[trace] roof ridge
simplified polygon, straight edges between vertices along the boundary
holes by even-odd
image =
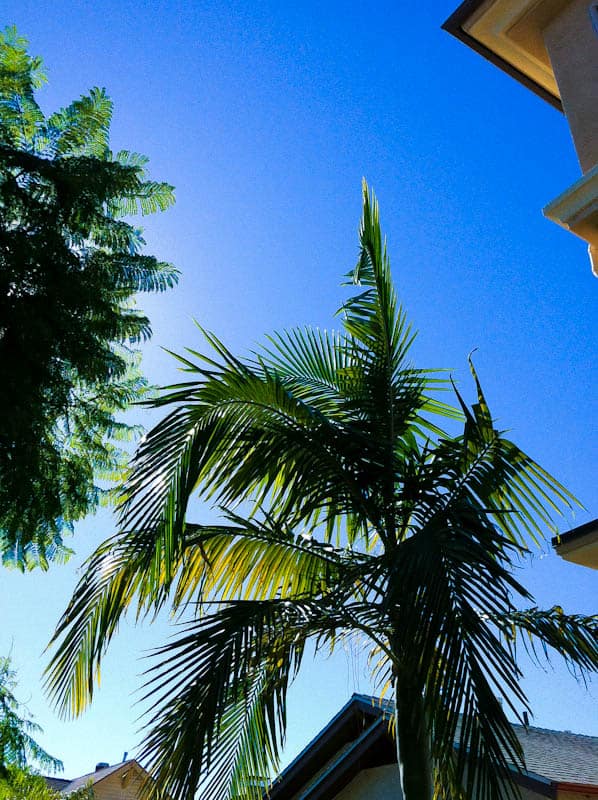
[[[84,781],[91,780],[95,783],[94,777],[97,777],[97,782],[107,777],[118,769],[125,766],[136,762],[136,759],[132,758],[121,762],[101,768],[69,780],[68,785],[75,784],[80,784]]]
[[[586,734],[570,730],[555,729],[532,725],[525,726],[520,723],[516,723],[509,721],[512,727],[520,729],[524,731],[539,731],[545,733],[553,733],[561,736],[564,735],[591,740],[598,743],[598,735]]]
[[[549,728],[537,725],[524,725],[519,722],[508,721],[513,728],[525,731],[537,731],[545,733],[552,733],[556,734],[582,738],[598,742],[598,735],[582,733],[566,729]],[[357,699],[367,702],[371,701],[374,708],[375,707],[393,706],[394,701],[389,699],[363,693],[354,692],[350,700]]]

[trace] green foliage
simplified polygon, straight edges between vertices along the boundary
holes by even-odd
[[[0,800],[64,800],[64,795],[57,790],[49,786],[44,777],[28,769],[23,769],[11,766],[7,771],[5,777],[0,779]],[[68,795],[71,800],[94,800],[95,794],[91,782],[89,785],[81,788]]]
[[[17,684],[15,672],[12,668],[10,659],[3,656],[0,660],[0,800],[63,800],[63,794],[49,786],[45,779],[32,768],[32,764],[39,770],[54,772],[62,770],[62,763],[50,755],[34,740],[33,736],[42,732],[40,726],[33,721],[26,709],[17,699],[14,693]],[[80,789],[69,796],[75,800],[93,800],[94,796],[92,785]]]
[[[514,577],[514,565],[574,499],[562,486],[496,428],[472,363],[477,400],[470,406],[439,372],[416,368],[409,359],[413,335],[395,293],[375,200],[364,186],[359,260],[349,279],[354,293],[341,309],[342,331],[293,330],[274,336],[250,359],[237,358],[212,334],[202,331],[211,352],[190,351],[179,359],[189,380],[167,388],[151,404],[167,414],[140,444],[120,500],[120,531],[93,554],[54,636],[55,653],[47,674],[47,690],[65,715],[79,714],[91,701],[104,654],[125,612],[151,617],[165,607],[186,620],[179,635],[155,653],[146,677],[147,733],[141,753],[156,781],[154,788],[178,800],[191,800],[199,788],[204,799],[262,798],[259,777],[275,772],[286,729],[286,693],[310,642],[325,653],[352,637],[368,646],[372,671],[381,692],[395,693],[403,790],[406,800],[440,797],[506,800],[515,794],[509,766],[523,769],[523,752],[506,716],[506,709],[520,718],[527,706],[515,653],[518,639],[541,659],[551,648],[584,673],[598,669],[598,619],[535,609],[531,595]],[[187,507],[193,495],[223,508],[221,524],[199,525],[187,521]],[[456,407],[443,403],[437,391],[452,392]]]
[[[144,242],[140,230],[122,218],[137,213],[146,214],[169,207],[174,202],[173,187],[148,179],[145,158],[135,153],[111,153],[108,138],[113,104],[103,89],[96,89],[46,118],[34,95],[46,79],[40,59],[29,56],[26,41],[10,27],[0,37],[0,365],[0,553],[5,563],[27,568],[69,555],[62,538],[74,522],[95,509],[103,493],[97,483],[121,477],[126,459],[119,442],[135,436],[136,430],[118,419],[120,413],[144,394],[147,385],[139,369],[138,343],[151,336],[150,320],[135,305],[135,293],[163,291],[175,285],[178,273],[172,266],[140,252]]]
[[[41,732],[41,728],[31,719],[27,711],[16,698],[14,692],[16,685],[16,673],[11,667],[10,658],[2,657],[0,661],[0,777],[6,778],[8,768],[23,770],[32,761],[45,769],[55,771],[62,768],[62,763],[47,753],[34,739],[33,735]]]

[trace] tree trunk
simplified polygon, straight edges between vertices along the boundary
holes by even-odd
[[[433,800],[433,774],[429,731],[426,723],[424,707],[421,691],[416,685],[396,679],[395,684],[395,700],[396,704],[395,725],[397,756],[402,791],[404,800]]]

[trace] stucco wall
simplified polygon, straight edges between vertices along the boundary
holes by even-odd
[[[572,0],[562,12],[549,24],[544,33],[545,42],[559,88],[564,109],[566,114],[582,169],[585,173],[598,163],[598,35],[593,28],[589,12],[590,0]]]
[[[400,789],[398,768],[395,764],[361,771],[335,798],[335,800],[402,800],[402,794]],[[522,800],[547,800],[547,798],[524,787],[522,791]],[[558,800],[586,800],[579,796],[575,798],[559,796]]]
[[[522,800],[547,800],[546,796],[535,792],[527,788],[522,788],[521,792]]]
[[[361,771],[336,797],[335,800],[402,800],[402,795],[399,784],[399,774],[397,765],[389,765]]]
[[[132,766],[127,769],[108,776],[96,784],[94,788],[96,800],[137,800],[142,781],[138,770]]]

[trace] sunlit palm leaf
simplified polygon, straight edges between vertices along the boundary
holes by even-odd
[[[334,637],[338,620],[318,602],[269,600],[264,602],[240,602],[228,605],[188,626],[183,636],[157,651],[154,656],[159,663],[150,671],[144,700],[150,699],[151,730],[145,741],[142,756],[148,763],[155,779],[154,791],[190,800],[205,777],[209,775],[207,796],[224,800],[242,788],[244,797],[260,800],[273,768],[277,769],[279,753],[286,727],[286,693],[289,682],[299,667],[307,638],[316,634]]]

